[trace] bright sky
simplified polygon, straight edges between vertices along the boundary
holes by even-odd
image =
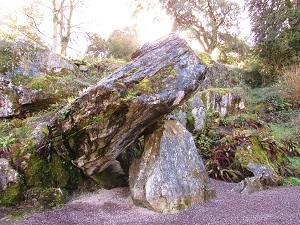
[[[84,7],[79,10],[74,17],[74,24],[80,25],[77,31],[77,39],[72,43],[73,55],[79,55],[85,51],[86,41],[85,42],[83,31],[94,32],[101,34],[103,37],[107,38],[112,31],[116,29],[119,29],[136,24],[139,34],[141,44],[150,41],[154,40],[169,33],[171,30],[171,26],[172,22],[170,18],[158,11],[154,12],[144,12],[137,18],[132,18],[132,14],[133,10],[128,0],[84,0]],[[0,26],[8,15],[18,16],[22,20],[21,14],[20,12],[22,8],[30,2],[30,0],[0,0]],[[241,36],[245,38],[250,35],[250,24],[246,14],[243,14],[241,21]],[[50,37],[51,27],[51,17],[47,18],[49,22],[43,26],[43,33]],[[242,6],[243,4],[243,0],[234,0]],[[154,20],[155,15],[159,18]]]

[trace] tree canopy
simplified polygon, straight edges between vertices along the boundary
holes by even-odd
[[[110,56],[121,59],[129,60],[132,54],[138,47],[138,38],[136,30],[133,28],[125,28],[127,29],[120,30],[116,30],[112,32],[108,39],[108,44],[109,56]]]
[[[199,42],[207,53],[211,53],[216,48],[222,49],[222,46],[225,44],[229,37],[235,36],[238,28],[238,21],[237,17],[240,11],[238,4],[227,0],[160,0],[167,11],[168,14],[174,18],[173,30],[187,30],[191,32],[193,38],[199,41]]]
[[[300,0],[247,0],[247,5],[250,17],[251,18],[252,32],[255,44],[255,52],[263,61],[268,68],[270,74],[275,74],[280,72],[284,67],[297,61],[300,54]]]

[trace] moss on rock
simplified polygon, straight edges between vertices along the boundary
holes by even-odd
[[[26,198],[28,202],[37,202],[42,206],[46,208],[60,207],[65,201],[66,199],[66,193],[60,188],[52,188],[54,187],[46,188],[35,187],[26,191]]]
[[[77,168],[69,162],[64,160],[54,153],[53,153],[50,160],[44,159],[39,156],[35,154],[31,156],[27,167],[24,172],[25,176],[26,183],[28,187],[55,187],[72,189],[76,189],[82,179],[82,175],[79,169]]]
[[[19,183],[15,183],[8,186],[7,189],[1,192],[0,193],[0,205],[8,206],[12,206],[17,204],[22,200],[23,196],[23,185]]]

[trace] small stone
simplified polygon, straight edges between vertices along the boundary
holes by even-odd
[[[6,190],[9,185],[10,184],[14,183],[18,183],[18,174],[10,165],[8,160],[3,158],[0,158],[0,191],[2,191]]]
[[[249,163],[247,167],[253,174],[255,176],[260,178],[261,182],[264,186],[277,186],[280,180],[280,179],[277,174],[273,171],[274,170],[266,165],[257,164],[253,163]]]
[[[238,182],[237,186],[232,190],[238,192],[242,194],[249,194],[260,191],[264,190],[264,188],[261,182],[260,177],[259,177],[253,176],[255,177],[248,177],[243,180],[239,183]]]

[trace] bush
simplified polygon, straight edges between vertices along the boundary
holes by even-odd
[[[286,81],[290,88],[290,93],[293,98],[297,100],[300,100],[300,63],[299,63],[292,66],[291,66],[285,70],[284,74]]]
[[[260,87],[267,84],[273,83],[276,79],[277,75],[272,72],[271,69],[266,66],[263,62],[261,58],[256,55],[252,54],[247,57],[244,62],[244,67],[245,71],[243,79],[246,84],[254,88],[255,87]]]
[[[208,53],[204,52],[200,52],[199,51],[198,56],[205,64],[210,65],[212,62],[212,58],[211,57]]]
[[[0,73],[5,73],[14,69],[17,65],[19,61],[19,59],[17,55],[12,47],[12,44],[8,43],[10,42],[0,41]]]
[[[107,42],[108,44],[108,52],[109,56],[119,59],[130,60],[132,54],[137,50],[138,46],[138,42],[136,30],[131,28],[127,28],[129,29],[120,30],[116,30],[112,32],[112,33],[109,37]]]

